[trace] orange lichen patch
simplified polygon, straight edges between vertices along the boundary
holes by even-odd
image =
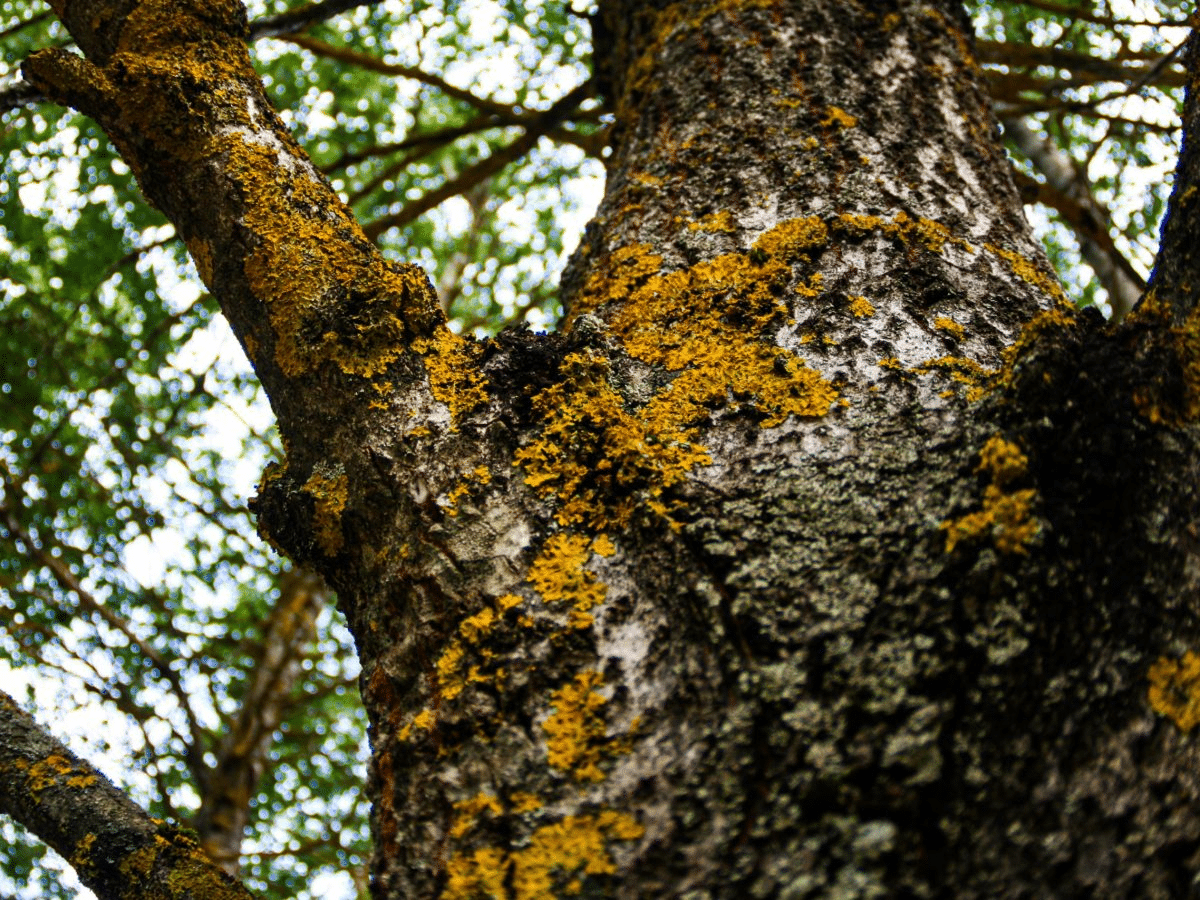
[[[621,397],[607,382],[607,362],[576,353],[565,359],[566,380],[537,394],[533,407],[545,417],[540,436],[517,452],[514,459],[526,470],[526,482],[544,495],[557,497],[561,503],[555,517],[561,525],[585,524],[598,530],[627,523],[637,505],[644,503],[663,508],[663,491],[682,480],[695,465],[710,462],[706,450],[692,443],[692,433],[666,417],[627,412]]]
[[[689,223],[688,229],[692,231],[717,232],[733,233],[737,230],[730,211],[725,210],[707,215],[696,221]]]
[[[965,331],[962,325],[961,325],[951,318],[943,316],[935,317],[934,324],[934,328],[945,332],[949,334],[957,340],[963,340],[965,336]]]
[[[609,752],[604,713],[607,700],[595,690],[605,681],[599,672],[587,671],[576,676],[575,681],[556,691],[550,700],[556,712],[543,723],[548,745],[548,761],[553,767],[569,773],[581,781],[602,781],[605,776],[597,764]]]
[[[214,260],[211,242],[194,237],[185,241],[189,253],[195,265],[199,276],[206,287],[212,288],[214,276]]]
[[[810,220],[792,220],[760,236],[753,249],[767,258],[755,263],[753,254],[727,254],[697,264],[686,270],[652,276],[623,304],[611,324],[632,357],[682,374],[654,399],[646,415],[660,427],[685,430],[703,420],[709,408],[725,404],[730,394],[767,414],[766,426],[779,424],[789,415],[822,417],[837,396],[831,385],[797,358],[758,337],[787,318],[787,310],[777,295],[784,291],[792,276],[791,262],[822,241],[821,227]]]
[[[676,39],[700,27],[710,18],[721,13],[737,14],[745,10],[773,8],[779,0],[716,0],[694,11],[683,3],[672,3],[656,13],[651,29],[654,38],[631,67],[627,79],[632,92],[641,92],[652,86],[648,82],[653,77],[658,59],[668,40]]]
[[[509,798],[513,811],[517,813],[526,813],[535,811],[539,809],[544,805],[542,801],[538,796],[528,792],[517,791],[512,793]]]
[[[568,626],[573,629],[588,628],[594,620],[589,611],[605,602],[607,587],[596,574],[584,567],[593,550],[587,538],[576,534],[558,533],[550,537],[530,568],[527,578],[547,603],[570,603]]]
[[[676,375],[646,404],[632,407],[610,384],[607,360],[579,352],[565,358],[560,382],[536,395],[533,408],[545,418],[541,434],[515,454],[531,486],[560,500],[556,517],[562,525],[582,525],[597,530],[622,526],[639,506],[670,518],[671,508],[665,492],[695,467],[711,461],[696,431],[714,410],[737,403],[760,414],[764,428],[781,424],[790,416],[821,417],[839,398],[833,385],[789,351],[773,345],[775,330],[788,321],[788,308],[781,299],[789,288],[799,296],[816,296],[821,288],[820,273],[811,273],[807,282],[794,283],[793,264],[810,263],[805,253],[825,245],[829,233],[820,218],[812,217],[787,220],[759,237],[749,252],[724,254],[681,271],[658,273],[661,260],[641,244],[615,252],[589,281],[580,310],[615,303],[608,324],[631,357]]]
[[[500,802],[494,795],[480,794],[472,798],[454,803],[455,818],[449,830],[450,837],[454,839],[460,838],[474,828],[479,816],[486,811],[497,817],[504,814],[504,810]]]
[[[830,228],[852,236],[860,236],[872,233],[880,233],[892,239],[907,243],[916,239],[932,252],[941,254],[948,242],[972,252],[974,248],[967,241],[954,237],[950,229],[942,223],[922,217],[914,219],[901,210],[890,220],[879,216],[871,215],[843,214],[832,220]]]
[[[435,666],[437,676],[440,695],[443,700],[451,700],[457,697],[465,687],[465,682],[461,671],[466,653],[465,649],[459,641],[452,641],[441,654]]]
[[[752,252],[757,251],[793,262],[809,251],[821,248],[827,245],[829,236],[828,228],[823,220],[815,215],[787,220],[767,231],[756,240],[752,246]]]
[[[431,732],[436,724],[436,713],[431,709],[424,709],[416,715],[412,721],[401,728],[397,735],[397,739],[401,741],[406,741],[410,739],[414,730],[419,730],[427,732]]]
[[[246,210],[244,224],[254,238],[243,265],[248,284],[265,305],[275,334],[275,360],[285,374],[295,376],[311,372],[330,361],[344,372],[369,378],[382,372],[404,352],[408,337],[433,332],[441,318],[427,276],[415,266],[387,264],[371,247],[347,207],[340,203],[311,167],[283,158],[278,148],[234,135],[228,140],[226,170],[242,186]]]
[[[617,250],[597,268],[596,273],[590,276],[571,309],[571,317],[598,309],[608,303],[623,300],[648,278],[659,271],[664,258],[652,252],[649,244],[635,244]]]
[[[826,111],[826,115],[820,124],[827,127],[851,128],[857,125],[857,119],[840,108],[835,106],[829,106]]]
[[[930,360],[913,367],[912,371],[919,375],[938,373],[948,376],[951,380],[966,387],[966,400],[973,402],[979,400],[986,392],[995,373],[973,360],[965,357],[948,356]]]
[[[458,516],[458,503],[469,494],[475,485],[488,485],[491,481],[491,472],[487,466],[479,466],[466,476],[453,488],[447,493],[445,507],[447,513],[452,516]]]
[[[348,480],[345,474],[330,478],[314,471],[302,489],[313,498],[315,507],[313,525],[317,543],[325,556],[334,556],[342,549],[344,542],[341,523],[341,516],[347,502],[348,494]]]
[[[521,605],[525,600],[521,597],[513,594],[505,594],[497,599],[497,608],[503,612]]]
[[[1159,714],[1169,717],[1182,731],[1187,732],[1200,723],[1200,654],[1188,650],[1180,660],[1173,660],[1163,657],[1153,662],[1148,673],[1149,685],[1148,700],[1152,709]]]
[[[601,534],[594,539],[591,546],[594,553],[602,557],[612,557],[616,552],[616,547],[607,535]]]
[[[98,780],[94,774],[77,770],[70,760],[60,754],[53,754],[31,765],[23,760],[18,760],[13,763],[13,767],[23,772],[25,780],[25,786],[30,793],[35,795],[51,787],[63,787],[82,789],[90,786]]]
[[[990,536],[999,552],[1006,555],[1027,553],[1026,546],[1038,532],[1039,525],[1032,512],[1036,489],[1012,489],[1013,483],[1028,475],[1028,459],[1018,446],[996,434],[985,445],[980,454],[980,462],[976,471],[991,475],[991,483],[986,486],[981,510],[943,523],[941,527],[946,533],[946,552],[951,553],[959,543]]]
[[[456,855],[447,864],[447,884],[442,896],[443,900],[478,900],[482,898],[498,898],[506,900],[511,897],[507,884],[510,865],[509,853],[499,848],[482,848],[468,856]]]
[[[487,607],[461,621],[458,627],[458,636],[447,644],[435,664],[439,693],[442,700],[452,700],[459,696],[469,683],[498,684],[502,673],[494,667],[496,656],[495,651],[483,646],[487,638],[501,621],[505,612],[524,601],[516,595],[507,594],[497,598],[493,607]],[[481,660],[481,664],[473,664],[467,669],[468,654],[473,654]]]
[[[74,868],[78,868],[82,867],[87,868],[92,865],[91,853],[97,839],[97,835],[89,833],[79,840],[69,856],[68,860]]]
[[[1038,267],[1028,259],[1013,251],[1003,249],[991,243],[986,243],[984,248],[1003,259],[1008,263],[1013,273],[1024,281],[1037,287],[1056,301],[1062,303],[1067,303],[1067,299],[1059,283],[1050,275]]]
[[[1162,385],[1149,381],[1135,389],[1133,400],[1138,413],[1153,423],[1177,426],[1200,419],[1200,310],[1193,310],[1179,327],[1170,327],[1170,309],[1152,290],[1131,315],[1131,320],[1147,323],[1152,327],[1168,329],[1170,343],[1177,357],[1182,379],[1182,391],[1176,386],[1167,392]]]
[[[847,299],[850,301],[849,308],[852,315],[856,317],[867,317],[875,315],[875,308],[865,296],[857,295],[849,295]]]
[[[446,328],[438,328],[431,338],[422,338],[413,342],[412,347],[423,359],[430,382],[430,388],[435,398],[448,407],[453,422],[459,421],[463,415],[477,408],[488,400],[483,380],[478,371],[478,362],[483,349],[481,345],[455,334]],[[480,476],[479,482],[487,484]]]
[[[582,894],[585,879],[594,879],[615,873],[616,867],[607,848],[611,842],[636,840],[644,835],[644,828],[633,817],[611,810],[605,810],[593,815],[570,816],[539,828],[532,834],[526,848],[511,852],[497,848],[482,848],[470,854],[457,854],[447,864],[447,882],[442,900],[477,900],[484,897],[500,900],[556,900],[561,894]]]

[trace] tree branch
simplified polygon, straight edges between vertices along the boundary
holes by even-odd
[[[1200,13],[1193,13],[1191,34],[1184,55],[1189,77],[1183,116],[1183,141],[1174,179],[1174,184],[1163,226],[1160,246],[1146,299],[1146,306],[1166,312],[1174,325],[1180,326],[1194,318],[1194,314],[1200,304],[1200,247],[1195,238],[1200,231],[1200,92],[1197,87],[1200,76]]]
[[[132,896],[153,900],[195,897],[240,900],[254,896],[240,883],[221,870],[204,854],[197,842],[186,833],[151,817],[98,771],[40,728],[8,695],[0,691],[0,812],[6,813],[62,855],[74,867],[82,882],[104,900],[118,900]]]
[[[1019,151],[1045,179],[1045,184],[1039,186],[1038,200],[1056,209],[1078,237],[1082,256],[1093,269],[1108,293],[1114,319],[1119,319],[1132,309],[1144,289],[1144,281],[1131,264],[1117,248],[1108,229],[1112,214],[1093,197],[1087,177],[1066,154],[1036,134],[1020,119],[1004,120],[1005,133]]]

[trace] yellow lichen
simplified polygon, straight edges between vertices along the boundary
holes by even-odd
[[[491,480],[491,474],[488,466],[480,466],[466,476],[453,488],[447,493],[445,505],[447,513],[451,516],[458,516],[458,503],[469,494],[475,485],[488,485]]]
[[[557,900],[559,893],[582,893],[584,879],[614,874],[616,867],[607,848],[611,842],[638,840],[644,833],[643,826],[626,814],[606,809],[593,815],[568,816],[561,821],[539,827],[531,836],[527,847],[511,852],[495,848],[481,848],[468,855],[456,855],[447,864],[447,882],[443,900],[477,900],[484,897],[500,900]]]
[[[415,716],[413,720],[402,728],[397,734],[398,740],[403,741],[409,740],[414,730],[418,729],[427,732],[432,731],[436,723],[436,713],[431,709],[424,709]]]
[[[809,251],[827,246],[829,235],[828,229],[821,217],[811,216],[787,220],[767,231],[756,240],[751,250],[782,258],[790,262],[798,260]]]
[[[984,396],[995,373],[985,368],[974,360],[966,357],[947,356],[925,361],[911,369],[916,374],[923,375],[937,373],[948,376],[952,381],[967,386],[966,397],[972,403]]]
[[[450,412],[452,423],[459,421],[463,415],[475,409],[487,401],[487,394],[477,366],[483,347],[441,327],[429,338],[422,338],[413,342],[412,347],[423,359],[429,379],[431,392],[438,401],[446,405]]]
[[[603,684],[603,677],[599,672],[587,671],[577,676],[574,682],[556,691],[551,701],[556,712],[543,723],[548,745],[548,760],[551,766],[570,773],[580,781],[601,781],[605,777],[598,764],[606,751],[606,726],[603,713],[607,700],[594,689]]]
[[[689,223],[688,229],[694,231],[734,233],[737,229],[730,211],[725,210],[707,215],[696,221]]]
[[[941,253],[949,242],[965,250],[974,251],[969,242],[955,237],[946,225],[923,217],[913,218],[903,211],[898,211],[891,220],[874,215],[842,214],[830,222],[831,228],[851,236],[861,236],[872,233],[880,233],[890,238],[906,243],[916,239],[932,252]]]
[[[477,820],[481,813],[488,812],[496,816],[504,815],[504,810],[497,797],[487,794],[480,794],[467,800],[456,802],[454,808],[455,818],[450,827],[449,834],[452,839],[459,839],[475,827]]]
[[[865,296],[857,295],[849,295],[848,300],[850,301],[849,308],[853,316],[858,317],[867,317],[875,315],[875,308]]]
[[[944,316],[935,317],[934,323],[934,327],[949,334],[957,340],[963,340],[965,336],[965,330],[961,325],[951,318]]]
[[[96,775],[77,771],[69,759],[59,754],[52,754],[43,759],[23,769],[27,788],[31,794],[37,794],[51,787],[66,787],[80,789],[88,787],[97,781]]]
[[[303,489],[314,499],[314,531],[317,543],[325,556],[334,556],[342,549],[344,542],[341,524],[341,516],[348,499],[348,477],[344,474],[330,478],[315,471],[305,484]]]
[[[91,852],[97,838],[95,834],[89,833],[79,840],[69,857],[69,861],[73,867],[77,868],[90,866],[92,862],[91,857]]]
[[[461,671],[465,655],[465,648],[457,641],[452,641],[441,654],[435,666],[438,678],[438,686],[441,698],[446,701],[456,698],[461,693],[465,686]]]
[[[543,802],[538,796],[528,792],[518,791],[512,793],[509,798],[513,811],[517,813],[524,813],[533,812],[542,808]]]
[[[1187,732],[1200,723],[1200,654],[1188,650],[1179,661],[1161,657],[1151,665],[1148,674],[1149,683],[1148,700],[1152,709],[1159,714],[1169,717],[1182,731]]]
[[[857,125],[857,119],[840,108],[835,106],[828,106],[826,112],[826,116],[821,122],[822,125],[827,127],[834,126],[845,128],[850,128]]]
[[[566,382],[549,387],[535,397],[534,407],[546,417],[540,436],[516,452],[516,461],[525,468],[527,484],[561,501],[555,517],[563,525],[585,524],[598,530],[626,523],[639,503],[656,502],[667,488],[679,482],[695,465],[709,462],[706,450],[692,443],[693,435],[669,416],[658,415],[659,407],[634,413],[627,411],[621,398],[607,382],[607,362],[572,353],[564,363],[570,373]]]
[[[558,533],[550,537],[529,569],[528,580],[548,603],[570,603],[569,625],[574,628],[581,628],[591,624],[590,610],[603,603],[608,589],[594,572],[583,567],[593,551],[586,536]]]
[[[403,354],[407,336],[424,331],[432,333],[441,317],[427,277],[417,267],[388,264],[372,250],[349,209],[339,202],[311,167],[282,165],[278,149],[231,131],[223,151],[228,154],[226,169],[241,186],[245,197],[245,225],[256,238],[242,265],[249,286],[265,306],[275,334],[275,360],[284,373],[292,377],[308,373],[330,361],[347,373],[369,378],[380,373]],[[329,308],[329,297],[355,297],[359,305],[350,313]]]
[[[1012,490],[1012,484],[1028,475],[1028,460],[1018,446],[996,434],[985,445],[980,454],[980,463],[976,471],[990,475],[991,483],[986,486],[981,509],[942,524],[942,528],[946,533],[946,552],[951,553],[959,543],[990,536],[999,552],[1006,555],[1026,553],[1028,544],[1038,532],[1038,523],[1032,512],[1037,490],[1031,488]]]
[[[1015,275],[1024,281],[1037,287],[1056,301],[1062,303],[1068,303],[1067,299],[1059,283],[1050,275],[1038,267],[1028,259],[1015,252],[1001,248],[993,244],[989,243],[984,245],[986,249],[1005,260]]]

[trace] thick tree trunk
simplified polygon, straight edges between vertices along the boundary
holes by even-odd
[[[570,326],[559,336],[508,334],[480,345],[451,336],[420,273],[382,260],[268,109],[239,43],[244,20],[236,3],[55,2],[92,64],[39,55],[26,68],[38,87],[99,117],[135,167],[147,194],[175,220],[268,389],[289,449],[287,463],[267,475],[257,504],[263,528],[296,562],[314,564],[335,587],[357,640],[371,725],[376,897],[856,897],[1185,896],[1200,861],[1200,760],[1193,738],[1197,629],[1194,264],[1184,235],[1151,303],[1122,331],[1070,310],[1027,229],[970,54],[969,29],[957,2],[601,2],[603,69],[617,119],[608,193],[564,284]]]

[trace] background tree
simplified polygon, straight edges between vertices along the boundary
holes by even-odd
[[[22,452],[8,459],[4,525],[11,540],[10,593],[19,603],[10,648],[79,676],[78,661],[94,667],[82,680],[144,725],[163,813],[192,822],[218,856],[230,853],[257,791],[261,841],[270,843],[280,801],[324,774],[344,797],[354,789],[337,771],[353,755],[354,731],[323,741],[321,730],[344,725],[347,671],[328,648],[303,648],[313,619],[324,605],[316,588],[299,575],[281,589],[247,573],[267,570],[261,549],[244,543],[249,530],[214,451],[199,459],[185,443],[202,411],[229,395],[168,355],[212,315],[207,298],[182,311],[146,304],[153,272],[131,251],[167,237],[147,234],[146,210],[128,203],[132,190],[94,194],[111,177],[103,166],[107,146],[86,119],[72,126],[42,122],[40,129],[74,136],[54,152],[88,153],[98,166],[84,178],[80,210],[31,221],[18,191],[8,190],[5,221],[14,249],[28,244],[39,229],[51,251],[46,257],[15,254],[12,315],[41,315],[40,329],[9,328],[32,375],[5,381],[38,397],[13,405]],[[445,305],[457,300],[466,328],[553,307],[544,262],[503,268],[522,243],[503,211],[509,197],[533,208],[547,259],[558,256],[561,238],[554,196],[541,192],[575,161],[526,159],[541,138],[600,156],[603,143],[590,93],[538,77],[538,67],[581,41],[582,22],[557,8],[534,16],[524,7],[508,16],[544,39],[529,75],[506,85],[517,94],[481,96],[408,63],[378,57],[394,11],[372,8],[326,27],[312,11],[280,21],[259,20],[251,35],[316,28],[290,42],[312,56],[269,55],[260,63],[278,105],[326,128],[309,135],[309,150],[353,204],[369,235],[386,248],[433,248]],[[994,92],[1011,103],[1009,135],[1045,180],[1042,190],[1080,232],[1083,247],[1098,245],[1114,271],[1136,279],[1116,255],[1120,237],[1095,225],[1099,205],[1085,179],[1063,181],[1049,162],[1081,148],[1134,146],[1134,127],[1102,141],[1078,116],[1093,110],[1110,123],[1118,114],[1075,94],[1104,79],[1134,93],[1178,82],[1167,45],[1132,38],[1134,27],[1095,7],[1030,11],[981,9],[980,22],[1038,39],[1065,22],[1061,44],[1076,55],[1048,60],[1013,44],[983,45],[982,57],[997,64]],[[125,541],[154,533],[164,513],[183,520],[180,502],[234,538],[232,550],[212,531],[152,590],[119,572],[128,560]],[[356,848],[326,808],[309,806],[298,829],[322,824],[307,862],[257,857],[250,877],[290,889],[312,868],[346,866]],[[421,23],[443,55],[470,42],[470,6],[403,18]],[[399,77],[426,86],[414,95],[407,134],[398,133],[389,86]],[[53,20],[35,17],[6,36],[30,41],[11,58],[56,41]],[[147,503],[147,476],[167,470],[172,461],[195,488],[157,474],[179,496],[161,504]],[[106,269],[81,290],[78,273],[94,271],[105,234],[126,268]],[[277,781],[262,782],[267,737],[284,724],[279,704],[296,711],[269,766]],[[221,582],[244,584],[239,597],[217,596],[213,611],[183,599]],[[1036,133],[1011,117],[1050,108],[1056,115],[1036,122],[1059,142],[1039,152]],[[72,342],[93,368],[64,367],[57,380],[43,375]],[[261,703],[262,689],[284,697],[307,658],[303,697]],[[36,115],[27,107],[12,117],[18,141],[38,132]],[[462,198],[457,221],[419,217],[454,196]],[[111,445],[115,466],[87,459],[83,446]],[[142,692],[148,669],[173,699],[164,716],[161,691]],[[697,233],[723,235],[727,221],[697,217]],[[1112,33],[1126,39],[1114,54],[1095,52]],[[37,157],[29,155],[9,178],[37,169]],[[319,13],[341,13],[347,4],[318,4]],[[579,684],[572,689],[585,700],[598,695]],[[197,686],[213,691],[211,701],[197,701]],[[126,652],[97,654],[115,642]]]

